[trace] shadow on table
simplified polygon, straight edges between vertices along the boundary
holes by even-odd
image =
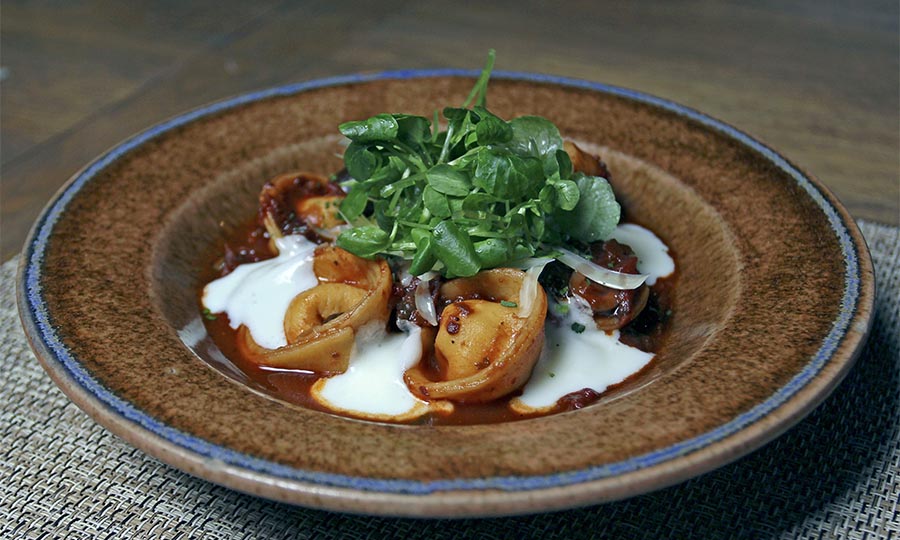
[[[844,382],[816,411],[786,434],[756,452],[732,464],[676,486],[620,502],[548,514],[503,518],[450,520],[397,519],[354,516],[307,509],[252,499],[257,511],[245,517],[233,514],[221,517],[240,530],[256,530],[266,537],[353,538],[517,538],[521,537],[562,538],[605,536],[612,538],[701,538],[773,536],[785,531],[792,535],[831,529],[840,509],[832,504],[860,499],[862,489],[867,497],[878,497],[877,488],[864,484],[878,464],[889,458],[892,444],[897,445],[900,410],[900,364],[892,348],[889,324],[892,314],[878,313],[869,343]],[[222,497],[247,497],[222,488]],[[258,529],[261,522],[272,525],[265,532]],[[873,507],[864,505],[855,511],[861,513]],[[247,523],[234,523],[245,518]]]

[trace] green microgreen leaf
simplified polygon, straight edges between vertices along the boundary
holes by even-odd
[[[433,216],[440,218],[448,218],[451,214],[450,207],[446,196],[438,192],[430,186],[427,186],[423,192],[423,199],[424,205]]]
[[[354,220],[362,214],[368,201],[368,195],[363,185],[357,183],[351,187],[350,191],[340,204],[340,210],[346,220],[350,221]]]
[[[426,117],[398,114],[393,115],[398,125],[398,129],[397,138],[406,145],[412,148],[421,148],[431,137],[431,124]]]
[[[434,249],[433,238],[430,232],[420,229],[413,229],[411,235],[414,241],[416,247],[416,251],[413,257],[409,271],[413,275],[420,275],[431,270],[437,261],[437,257]]]
[[[480,119],[476,125],[475,130],[476,137],[478,144],[485,145],[509,142],[513,136],[513,130],[509,123],[496,116],[483,107],[476,107],[475,111],[478,115]]]
[[[509,121],[514,135],[506,145],[509,150],[521,156],[546,157],[552,156],[555,160],[556,151],[563,148],[563,141],[558,129],[555,125],[545,118],[536,116],[522,116]]]
[[[474,275],[481,269],[475,249],[471,239],[450,221],[443,221],[435,227],[433,233],[435,254],[446,266],[448,277],[465,277]]]
[[[377,155],[369,150],[368,145],[356,142],[352,142],[346,149],[344,155],[344,162],[348,172],[351,177],[357,180],[362,181],[369,179],[377,168],[379,160]]]
[[[378,227],[370,225],[366,225],[356,227],[342,232],[336,241],[336,245],[361,257],[370,258],[384,251],[390,244],[390,236],[385,231]]]
[[[540,162],[530,157],[521,157],[513,154],[496,151],[480,152],[477,159],[473,183],[490,194],[501,199],[513,200],[532,195],[536,188],[539,188],[544,179]]]
[[[546,185],[540,190],[538,198],[543,210],[548,213],[557,208],[557,192],[553,185]]]
[[[465,212],[471,212],[475,213],[480,212],[492,212],[491,205],[499,199],[490,194],[479,191],[478,192],[470,193],[463,199],[461,209]]]
[[[554,186],[557,196],[557,203],[560,209],[566,211],[574,210],[580,198],[580,191],[578,186],[574,181],[568,180],[559,180]]]
[[[397,138],[399,129],[398,123],[394,116],[389,114],[380,114],[366,120],[346,122],[340,125],[339,129],[341,133],[352,141],[364,143],[393,140]]]
[[[573,166],[570,157],[566,151],[560,148],[556,150],[557,169],[561,178],[571,178],[573,171]]]
[[[501,265],[509,260],[509,242],[501,238],[489,238],[474,243],[475,250],[481,266],[487,268],[493,268]]]
[[[468,175],[463,171],[456,169],[449,165],[443,164],[438,164],[427,171],[426,175],[429,186],[435,191],[446,195],[457,196],[464,196],[468,194],[472,186]]]
[[[451,210],[451,215],[461,215],[463,212],[462,204],[463,206],[464,199],[458,198],[448,198],[448,202]]]
[[[572,211],[556,213],[555,218],[571,237],[586,243],[607,239],[619,221],[621,209],[607,180],[599,177],[595,177],[578,174],[575,181],[580,193],[578,202]]]

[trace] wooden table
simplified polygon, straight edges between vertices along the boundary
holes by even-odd
[[[898,5],[896,0],[843,3],[816,0],[784,2],[645,1],[640,3],[573,1],[563,3],[502,1],[461,8],[457,2],[327,0],[297,3],[269,0],[249,2],[225,0],[142,4],[92,0],[76,3],[4,2],[2,17],[2,192],[1,261],[18,253],[33,220],[58,187],[84,164],[116,142],[163,119],[203,103],[260,88],[324,76],[395,68],[480,67],[489,47],[498,50],[498,69],[540,72],[593,80],[632,88],[692,106],[760,138],[821,179],[848,206],[853,216],[897,225],[900,221],[898,65]]]

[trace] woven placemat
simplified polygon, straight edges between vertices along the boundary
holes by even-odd
[[[15,261],[6,262],[0,272],[0,538],[208,538],[212,539],[349,538],[549,538],[598,537],[621,538],[900,538],[900,259],[900,229],[861,222],[874,259],[878,289],[874,326],[868,343],[856,366],[828,400],[787,434],[740,461],[677,486],[621,502],[550,514],[478,520],[421,520],[360,517],[294,507],[244,495],[189,476],[146,455],[104,430],[67,400],[44,373],[30,351],[19,324],[14,297]]]

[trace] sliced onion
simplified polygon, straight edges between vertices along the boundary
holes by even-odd
[[[400,258],[402,259],[395,259],[391,261],[391,265],[397,278],[403,287],[405,288],[409,286],[414,276],[409,273],[410,261]]]
[[[556,259],[566,265],[597,283],[614,289],[623,290],[631,290],[640,287],[648,278],[649,274],[630,274],[613,271],[598,265],[562,247],[553,247],[562,254]]]
[[[538,279],[541,273],[547,264],[553,260],[549,258],[535,259],[538,262],[530,267],[525,273],[519,293],[518,311],[516,315],[520,318],[525,318],[529,317],[533,309],[534,303],[537,297],[539,288]]]
[[[430,325],[434,326],[438,326],[437,311],[430,291],[429,282],[438,275],[435,271],[430,271],[417,277],[421,280],[417,285],[415,293],[415,303],[417,311],[421,314]]]
[[[313,231],[319,236],[327,240],[334,241],[344,231],[352,228],[352,226],[348,224],[340,224],[342,225],[337,225],[331,228],[324,228],[312,227]]]
[[[534,267],[538,266],[542,267],[556,259],[549,257],[532,257],[534,258],[522,259],[510,263],[509,266],[514,268],[518,268],[522,270],[528,270]]]

